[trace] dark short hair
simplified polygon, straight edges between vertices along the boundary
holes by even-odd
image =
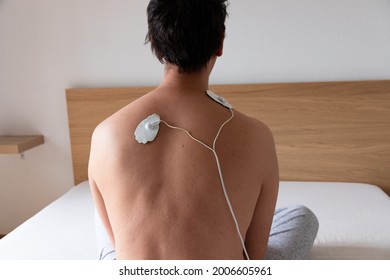
[[[179,72],[191,73],[200,71],[205,68],[208,62],[217,51],[222,46],[225,33],[225,21],[227,14],[227,0],[151,0],[147,8],[148,26],[148,31],[145,42],[150,42],[152,50],[160,62],[166,62],[178,66]]]

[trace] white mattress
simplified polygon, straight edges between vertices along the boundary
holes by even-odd
[[[318,217],[320,224],[320,229],[311,253],[311,259],[390,259],[390,198],[381,190],[375,186],[365,184],[345,183],[290,182],[281,182],[277,207],[300,204],[308,206]],[[5,237],[0,240],[0,259],[60,259],[64,260],[73,259],[97,259],[96,242],[94,228],[94,209],[87,181],[73,188],[63,196],[45,208]]]
[[[311,252],[311,259],[383,259],[390,260],[390,198],[379,188],[375,186],[366,184],[346,183],[281,182],[279,196],[277,206],[284,206],[294,204],[302,204],[310,208],[316,215],[319,221],[320,225],[318,234]]]
[[[55,201],[0,240],[0,259],[36,259],[41,260],[52,259],[56,260],[85,259],[96,259],[97,254],[95,233],[94,228],[94,207],[88,184],[89,183],[85,182],[75,187],[74,187],[64,195]]]

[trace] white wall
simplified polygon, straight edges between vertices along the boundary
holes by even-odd
[[[72,183],[71,158],[64,89],[71,87],[87,86],[91,87],[145,85],[156,85],[160,80],[162,67],[151,54],[149,47],[143,44],[146,31],[146,20],[145,11],[148,0],[0,0],[0,135],[15,134],[41,134],[45,136],[46,143],[25,153],[24,159],[17,155],[0,155],[0,233],[7,233],[71,187]],[[313,81],[377,79],[390,79],[390,0],[230,0],[230,4],[224,55],[217,64],[212,79],[212,83],[223,83]]]

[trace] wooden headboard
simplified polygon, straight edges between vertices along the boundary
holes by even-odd
[[[390,195],[390,80],[380,81],[332,82],[300,83],[250,84],[219,85],[211,86],[211,90],[225,97],[236,109],[263,121],[272,129],[275,138],[280,168],[281,180],[357,182],[376,184]],[[128,88],[83,88],[66,90],[74,176],[75,184],[87,180],[87,168],[91,135],[97,124],[116,111],[130,102],[150,91],[153,87],[130,87]]]

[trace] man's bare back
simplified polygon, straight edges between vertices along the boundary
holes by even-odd
[[[215,157],[211,151],[193,140],[185,132],[172,129],[162,124],[155,140],[145,145],[138,143],[134,138],[134,132],[138,124],[149,115],[156,113],[167,123],[187,130],[195,137],[211,147],[219,128],[231,115],[230,110],[209,98],[204,90],[174,85],[167,83],[125,107],[99,125],[93,134],[89,172],[91,188],[99,214],[115,248],[117,259],[244,259],[243,248],[222,189]],[[275,206],[279,178],[273,138],[268,128],[260,122],[235,111],[233,119],[224,126],[216,143],[216,151],[218,155],[228,195],[232,204],[250,259],[263,258],[266,250],[269,233]]]

